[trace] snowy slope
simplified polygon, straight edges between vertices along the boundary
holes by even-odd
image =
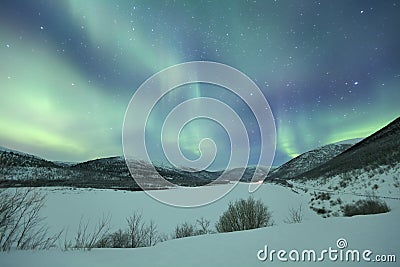
[[[339,216],[343,215],[341,209],[345,204],[354,202],[359,197],[375,196],[385,200],[395,199],[400,201],[400,163],[393,166],[389,165],[383,165],[371,170],[355,170],[337,175],[328,178],[322,177],[316,179],[300,180],[302,179],[288,180],[295,190],[305,192],[309,195],[309,203],[311,208],[325,212],[321,213],[322,217]]]
[[[323,262],[281,262],[275,257],[272,262],[268,260],[264,262],[257,260],[258,251],[264,249],[266,244],[270,249],[279,250],[283,249],[288,252],[293,249],[300,251],[313,249],[318,253],[326,248],[338,249],[335,242],[341,238],[345,238],[348,244],[348,249],[361,251],[372,250],[374,256],[378,254],[399,256],[400,234],[397,230],[399,214],[398,209],[396,213],[365,217],[347,218],[339,218],[313,223],[307,222],[296,225],[286,225],[243,232],[202,236],[164,242],[150,248],[132,249],[97,249],[89,252],[75,251],[63,252],[55,250],[34,252],[26,251],[15,251],[1,255],[0,262],[4,266],[12,267],[27,266],[35,267],[66,266],[82,267],[91,266],[101,267],[116,266],[172,266],[176,267],[193,266],[227,266],[231,267],[240,266],[303,266],[371,266],[378,263],[331,261],[326,256]],[[382,263],[382,266],[398,266],[398,262],[392,263]]]
[[[304,179],[317,179],[320,177],[331,177],[345,173],[355,172],[359,170],[363,172],[381,168],[381,166],[394,166],[400,162],[400,117],[381,129],[367,137],[339,155],[313,169],[298,176],[297,178]]]
[[[339,144],[330,144],[304,153],[294,158],[281,166],[270,174],[268,178],[290,179],[295,177],[316,167],[328,161],[341,153],[352,146],[354,144],[343,143]]]
[[[65,176],[65,171],[58,165],[50,161],[45,160],[36,156],[2,147],[0,147],[0,178],[7,180],[25,180],[34,178],[35,179],[47,179],[49,180],[58,179]]]
[[[45,160],[39,157],[22,152],[17,151],[0,146],[0,163],[2,168],[17,166],[22,167],[56,167],[56,166],[53,162]]]
[[[23,266],[94,266],[98,267],[109,266],[235,266],[285,266],[289,264],[296,266],[346,266],[350,263],[334,262],[325,257],[325,261],[312,264],[308,262],[281,262],[276,258],[272,261],[259,262],[256,253],[267,245],[269,249],[289,251],[293,249],[299,250],[312,249],[318,253],[324,249],[337,249],[336,242],[339,238],[346,238],[349,249],[370,250],[375,254],[393,254],[400,258],[400,233],[397,228],[400,215],[400,201],[387,199],[392,211],[386,214],[323,219],[310,210],[306,208],[304,221],[299,224],[286,224],[282,222],[287,215],[289,207],[297,207],[301,202],[305,204],[309,197],[307,193],[296,194],[289,189],[277,185],[265,184],[255,194],[255,199],[260,198],[271,208],[276,225],[271,227],[242,232],[201,236],[167,241],[150,248],[130,249],[95,249],[91,251],[70,251],[64,252],[59,249],[47,251],[12,251],[8,253],[0,253],[0,266],[16,267]],[[153,218],[159,226],[159,231],[170,232],[175,225],[184,221],[194,222],[195,218],[205,217],[215,222],[230,200],[248,197],[247,184],[240,184],[237,188],[225,197],[215,203],[201,208],[189,209],[173,208],[152,200],[142,192],[117,192],[109,190],[56,190],[48,191],[48,198],[46,207],[43,212],[53,230],[68,226],[71,232],[82,215],[93,220],[105,213],[111,213],[114,227],[124,226],[124,218],[130,210],[140,208],[146,218]],[[369,266],[364,263],[351,263],[350,266]],[[384,266],[398,266],[398,263],[385,263]],[[166,190],[165,194],[172,194],[174,190]],[[208,190],[217,190],[216,186]]]

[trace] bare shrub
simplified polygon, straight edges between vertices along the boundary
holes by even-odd
[[[237,201],[233,203],[229,203],[228,210],[223,213],[220,217],[216,225],[216,230],[219,232],[228,232],[245,230],[252,229],[269,226],[273,225],[272,216],[268,210],[267,206],[263,204],[260,200],[255,201],[251,196],[246,200],[242,199]]]
[[[197,232],[199,235],[210,234],[214,233],[215,231],[211,229],[210,228],[210,221],[203,217],[201,218],[196,220],[196,224],[198,227]]]
[[[76,234],[73,241],[64,241],[64,250],[73,249],[77,249],[90,250],[95,247],[98,247],[100,243],[104,244],[108,244],[107,236],[109,235],[110,229],[110,224],[111,216],[104,216],[100,219],[99,219],[94,229],[95,230],[90,230],[90,220],[85,221],[81,218]]]
[[[141,213],[136,210],[133,214],[126,219],[127,223],[127,229],[119,229],[112,233],[108,233],[104,235],[96,242],[95,247],[100,248],[133,248],[154,246],[156,244],[167,239],[165,236],[158,233],[157,226],[152,220],[148,223],[144,222],[143,217]]]
[[[331,199],[331,195],[329,193],[325,192],[321,192],[317,194],[316,197],[317,200],[326,201],[324,200],[329,200]]]
[[[120,229],[119,230],[107,236],[109,240],[110,244],[107,246],[105,247],[118,248],[126,248],[130,247],[130,244],[129,233]]]
[[[150,222],[147,227],[146,236],[147,238],[145,239],[144,246],[153,246],[160,242],[161,238],[158,233],[157,226],[154,221],[150,221]]]
[[[161,240],[161,238],[158,233],[157,226],[152,220],[147,225],[143,220],[143,215],[136,210],[131,216],[127,218],[128,228],[128,232],[130,240],[130,248],[153,246]]]
[[[386,202],[383,201],[374,196],[368,196],[368,198],[363,200],[358,200],[356,203],[352,204],[348,204],[343,207],[343,214],[346,216],[363,215],[374,214],[385,213],[390,211],[390,209]]]
[[[146,234],[146,229],[145,224],[143,221],[142,214],[136,211],[131,215],[131,216],[127,218],[128,230],[128,234],[130,238],[130,246],[131,248],[140,247],[144,246],[144,241]]]
[[[186,237],[193,236],[197,235],[195,226],[189,223],[185,222],[185,223],[176,226],[175,231],[173,237],[176,238],[182,238]]]
[[[30,188],[24,189],[7,190],[0,192],[0,251],[7,251],[12,248],[21,249],[47,249],[54,247],[62,232],[51,235],[49,233],[49,229],[44,222],[44,218],[40,216],[39,212],[45,204],[45,195],[35,190]]]
[[[301,205],[297,208],[292,208],[294,207],[289,208],[289,214],[284,221],[284,222],[289,224],[296,223],[301,223],[303,219],[303,216],[302,205],[300,204]]]
[[[210,229],[210,221],[205,219],[206,218],[201,218],[197,220],[195,224],[191,224],[187,222],[184,223],[176,226],[175,230],[172,236],[172,238],[181,238],[199,235],[209,234],[214,232]]]

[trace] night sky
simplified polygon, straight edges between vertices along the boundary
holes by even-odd
[[[107,156],[122,155],[121,137],[125,111],[135,90],[152,75],[175,64],[196,60],[221,62],[242,71],[257,84],[268,101],[275,119],[277,138],[274,165],[278,165],[310,149],[341,140],[366,137],[400,115],[400,1],[260,1],[117,1],[71,0],[59,1],[47,0],[35,1],[1,0],[0,8],[0,145],[40,156],[50,160],[81,161]],[[201,96],[216,98],[228,104],[241,116],[249,133],[252,152],[250,163],[254,163],[259,149],[258,127],[246,105],[222,88],[198,83],[182,88],[178,88],[158,103],[146,129],[150,141],[156,142],[166,113],[182,101]],[[198,142],[203,138],[213,138],[218,147],[219,158],[214,168],[223,167],[224,157],[230,147],[225,131],[215,123],[205,120],[198,120],[187,126],[182,132],[179,140],[183,154],[193,160],[199,155]],[[162,161],[160,146],[152,143],[150,152],[156,160]],[[192,112],[206,108],[193,105]],[[239,153],[241,144],[236,144]]]

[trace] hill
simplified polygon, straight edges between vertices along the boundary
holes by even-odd
[[[332,177],[340,174],[352,172],[356,170],[362,171],[363,170],[368,171],[381,168],[384,166],[388,166],[395,167],[400,161],[400,117],[395,120],[376,132],[330,160],[306,172],[299,174],[293,178],[302,179],[314,179],[320,177]]]
[[[294,158],[281,166],[269,174],[268,178],[273,179],[277,178],[280,179],[290,179],[295,177],[303,173],[311,170],[317,167],[330,160],[344,151],[350,148],[353,144],[340,143],[342,144],[330,144],[304,153]]]

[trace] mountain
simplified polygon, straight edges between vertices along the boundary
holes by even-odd
[[[28,154],[20,152],[6,148],[0,146],[0,165],[2,168],[9,167],[17,166],[22,167],[57,167],[57,165],[50,161]]]
[[[153,168],[164,178],[175,184],[183,186],[187,186],[204,185],[209,183],[217,177],[217,173],[205,171],[200,171],[192,172],[170,166],[160,165],[154,165],[154,167],[145,161],[135,160],[129,161],[129,163],[134,176],[139,179],[146,179],[149,177],[156,175]],[[104,179],[117,179],[121,180],[128,179],[132,180],[131,176],[124,157],[111,157],[109,158],[103,158],[80,163],[71,167],[73,169],[86,172],[100,174],[104,176]]]
[[[244,169],[242,168],[236,168],[229,170],[227,170],[225,175],[228,179],[229,180],[234,181],[232,180],[237,180],[237,177],[242,173],[243,173],[242,178],[241,176],[240,181],[245,182],[250,182],[253,178],[253,174],[254,176],[254,181],[258,181],[263,180],[266,178],[269,171],[274,169],[274,167],[269,168],[265,166],[259,166],[256,173],[255,174],[256,168],[256,166],[249,166]]]
[[[309,207],[325,218],[332,216],[340,216],[343,212],[344,203],[350,203],[352,197],[356,196],[374,200],[375,199],[395,199],[397,202],[400,198],[400,118],[398,118],[386,126],[324,163],[308,171],[302,173],[289,180],[282,180],[276,179],[271,181],[279,182],[287,186],[293,187],[291,190],[308,192],[311,197],[309,202]]]
[[[77,171],[82,172],[86,172],[91,175],[98,179],[100,178],[106,180],[118,180],[122,179],[131,178],[129,171],[126,165],[124,157],[110,157],[108,158],[102,158],[88,161],[80,163],[70,166],[71,169]]]
[[[280,179],[290,179],[295,177],[303,173],[311,170],[317,167],[326,162],[353,146],[353,142],[346,143],[343,141],[338,144],[332,144],[326,145],[316,149],[306,152],[294,158],[273,171],[268,175],[268,178],[273,179],[279,178]]]
[[[50,180],[57,179],[57,177],[62,177],[65,175],[63,170],[61,166],[50,161],[25,153],[20,152],[6,148],[0,146],[0,180],[21,180],[34,179],[39,180],[43,179]]]
[[[353,172],[356,170],[372,170],[381,168],[383,166],[390,166],[394,167],[400,163],[400,117],[395,120],[375,133],[364,139],[342,153],[315,168],[303,173],[298,174],[295,178],[307,179],[311,179],[319,177],[330,177],[345,173]]]
[[[352,172],[352,176],[362,175],[362,170],[370,171],[378,169],[382,172],[389,173],[396,173],[400,162],[400,117],[377,132],[355,144],[359,140],[354,140],[327,145],[304,153],[270,172],[267,178],[278,181],[292,179],[303,180],[342,175]],[[124,158],[120,157],[103,158],[75,164],[60,164],[27,154],[0,147],[0,187],[15,186],[68,186],[141,190],[132,178]],[[176,185],[189,186],[205,185],[218,178],[221,172],[198,171],[162,165],[155,165],[155,169],[163,177]],[[148,163],[141,161],[131,161],[130,164],[135,178],[148,180],[154,173],[154,168]],[[240,180],[249,182],[255,170],[255,167],[248,166]],[[240,168],[226,171],[232,177],[237,177]],[[261,169],[257,176],[265,177],[268,169]],[[382,170],[383,165],[386,169]]]
[[[83,187],[140,190],[130,173],[123,157],[114,157],[97,159],[75,164],[69,163],[52,162],[38,157],[6,148],[0,146],[0,187],[25,186],[62,186]],[[197,186],[207,184],[214,180],[218,177],[218,173],[209,172],[207,171],[191,172],[168,166],[155,166],[155,168],[160,175],[174,184],[184,186]],[[134,160],[130,162],[133,173],[137,179],[141,178],[146,180],[155,175],[154,167],[148,163]],[[152,186],[151,179],[147,186]]]

